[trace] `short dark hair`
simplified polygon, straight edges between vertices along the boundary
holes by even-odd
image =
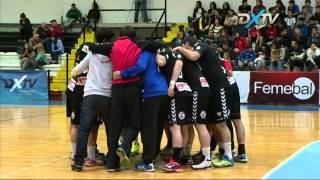
[[[20,16],[20,18],[26,18],[26,17],[25,13],[21,13]]]
[[[311,30],[315,30],[314,29],[318,31],[318,27],[317,26],[313,26],[312,25]]]
[[[194,46],[198,41],[198,39],[194,37],[188,36],[190,37],[185,38],[185,41],[184,39],[183,44],[188,43],[189,43],[190,46]]]
[[[74,3],[72,3],[71,6],[76,6],[76,4]]]
[[[114,36],[114,32],[110,29],[106,28],[98,28],[97,31],[96,35],[96,39],[97,43],[101,43],[105,41],[106,42],[110,41],[113,37]]]

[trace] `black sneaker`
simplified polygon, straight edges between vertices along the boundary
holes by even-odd
[[[78,164],[79,163],[75,163],[71,165],[72,172],[73,171],[79,172],[83,171],[83,166]]]
[[[191,156],[183,155],[182,154],[180,161],[182,165],[192,165],[193,163],[192,157]]]
[[[192,156],[192,164],[200,164],[205,158],[205,156],[200,152],[198,152],[198,153]]]

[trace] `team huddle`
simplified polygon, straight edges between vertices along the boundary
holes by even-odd
[[[143,146],[142,157],[141,161],[134,166],[135,171],[154,172],[157,163],[164,172],[182,172],[185,165],[191,165],[193,170],[217,167],[228,167],[233,166],[235,161],[242,163],[248,162],[245,147],[245,131],[240,114],[240,97],[238,87],[232,73],[232,66],[229,60],[224,59],[204,42],[199,41],[193,37],[186,38],[181,45],[176,47],[156,41],[137,41],[135,31],[129,28],[122,28],[119,37],[111,41],[114,35],[112,31],[105,29],[98,29],[96,36],[96,43],[85,43],[79,47],[77,65],[72,71],[73,77],[69,83],[67,93],[69,107],[67,112],[71,118],[71,134],[72,152],[71,156],[72,162],[71,167],[73,171],[82,171],[84,166],[104,165],[109,172],[120,171],[121,161],[128,160],[137,153],[137,138],[140,132]],[[97,151],[96,143],[99,126],[103,121],[105,125],[108,151],[105,157]],[[197,132],[200,144],[199,154],[190,155],[194,138],[194,128]],[[163,133],[165,129],[168,144],[164,150],[160,149]],[[238,146],[237,153],[233,141],[233,126],[235,127]],[[215,158],[213,153],[218,145],[219,152]]]

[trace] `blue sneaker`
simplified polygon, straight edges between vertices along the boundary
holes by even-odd
[[[248,161],[247,155],[245,154],[240,154],[242,155],[237,155],[235,159],[236,162],[243,163],[247,163]]]
[[[155,171],[154,164],[152,163],[148,164],[148,165],[146,164],[142,161],[140,162],[139,163],[135,165],[135,171],[142,171],[149,172],[153,172]]]

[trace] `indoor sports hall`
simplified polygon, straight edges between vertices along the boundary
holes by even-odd
[[[320,179],[320,70],[320,0],[225,0],[221,1],[211,0],[57,0],[53,1],[45,0],[0,0],[0,179]],[[195,90],[193,78],[199,82],[199,88],[208,88],[211,94],[202,99]],[[198,132],[201,123],[210,138],[208,148],[202,136],[202,130]],[[155,88],[162,88],[162,94],[149,97]],[[208,101],[204,110],[200,110],[200,104]],[[190,62],[195,65],[193,70],[186,68]],[[187,110],[178,109],[178,100]],[[138,89],[137,96],[134,91],[126,90],[134,87]],[[131,113],[138,108],[137,119]],[[123,121],[114,117],[119,112]],[[157,98],[166,99],[165,103],[159,102]],[[221,93],[215,94],[218,85]],[[186,135],[183,127],[189,127]],[[181,144],[177,141],[181,133]],[[166,111],[161,111],[162,103]],[[194,77],[189,81],[187,75]],[[179,70],[177,63],[182,62]],[[204,161],[211,163],[205,166]],[[237,89],[229,91],[233,86]],[[202,75],[199,79],[198,70]],[[179,127],[178,133],[174,127]],[[159,84],[163,79],[164,85]]]

